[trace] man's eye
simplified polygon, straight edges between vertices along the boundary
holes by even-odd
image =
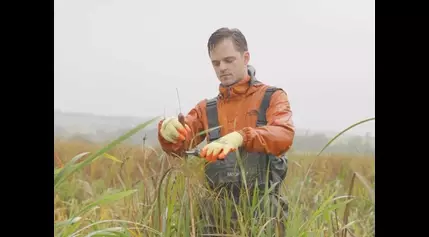
[[[219,66],[220,62],[212,62],[213,66]]]
[[[224,60],[228,63],[232,63],[234,60],[234,58],[228,58]]]

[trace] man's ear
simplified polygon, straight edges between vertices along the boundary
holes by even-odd
[[[247,65],[249,63],[250,59],[250,53],[247,51],[243,53],[244,61],[245,65]]]

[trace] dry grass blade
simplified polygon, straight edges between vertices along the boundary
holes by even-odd
[[[102,236],[121,236],[120,234],[126,231],[125,230],[125,229],[121,227],[111,227],[103,229],[94,231],[86,235],[85,236],[85,237]]]
[[[349,203],[347,203],[345,208],[344,215],[343,223],[346,225],[347,221],[348,223],[349,209]],[[354,172],[350,183],[350,185],[348,195],[349,196],[348,199],[351,197],[353,189],[354,183],[354,182],[356,175]],[[347,234],[348,228],[345,228],[342,233],[342,237],[347,237]]]
[[[62,161],[59,157],[57,153],[58,152],[54,152],[54,159],[57,163],[58,164],[58,168],[60,168],[64,167],[64,163]]]
[[[104,157],[105,157],[115,162],[121,163],[124,162],[120,160],[114,156],[107,153],[104,153]]]
[[[192,199],[193,201],[191,188],[189,182],[189,178],[186,179],[186,184],[189,198],[189,202],[191,217],[191,221],[192,235],[190,236],[195,237],[196,232],[195,227],[195,222],[193,214],[194,213],[193,210]]]
[[[342,230],[343,231],[348,230],[348,231],[350,235],[350,232],[349,227],[358,221],[355,221],[357,220],[353,221],[352,221],[343,226],[340,230],[341,231]]]
[[[87,229],[91,228],[98,225],[108,223],[117,223],[132,224],[141,228],[139,229],[144,229],[148,230],[153,233],[159,235],[161,235],[161,233],[152,228],[142,224],[135,222],[123,220],[101,220],[103,221],[98,221],[84,227],[72,234],[72,236],[75,236],[80,233]]]
[[[275,218],[271,218],[271,219],[267,221],[264,225],[262,225],[258,234],[258,237],[262,236],[262,234],[267,225],[274,220],[275,220]]]
[[[161,203],[161,196],[162,184],[164,180],[170,172],[174,170],[173,166],[172,168],[170,168],[165,172],[161,178],[159,183],[157,187],[157,196],[158,206],[159,230],[162,231],[163,222],[162,217],[161,210],[162,212]]]
[[[330,215],[332,227],[333,231],[334,237],[339,237],[339,230],[338,221],[337,210],[334,210],[334,213]],[[334,204],[337,204],[336,201],[337,200],[334,200]],[[335,217],[335,221],[332,216],[334,215]]]
[[[355,172],[355,174],[357,177],[362,183],[370,195],[372,202],[375,203],[375,193],[373,189],[371,187],[368,181],[361,175],[357,172]]]
[[[243,237],[245,236],[234,234],[203,234],[200,236],[208,236],[213,237],[211,236],[216,237],[214,236],[223,237]]]
[[[348,229],[348,234],[352,237],[358,237],[354,234],[349,230]]]

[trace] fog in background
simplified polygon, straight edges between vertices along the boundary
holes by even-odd
[[[262,82],[284,88],[289,95],[296,127],[303,129],[338,131],[360,120],[375,116],[375,0],[332,0],[232,1],[221,0],[217,1],[190,0],[172,1],[114,0],[55,0],[55,51],[54,108],[69,112],[85,112],[104,115],[125,115],[145,117],[163,115],[171,116],[178,113],[179,107],[175,88],[179,89],[182,112],[187,112],[201,99],[214,97],[217,93],[218,82],[207,53],[207,41],[212,32],[221,27],[239,28],[247,38],[251,58],[250,62],[256,69],[258,79]],[[354,133],[370,132],[374,135],[375,121],[354,128]]]

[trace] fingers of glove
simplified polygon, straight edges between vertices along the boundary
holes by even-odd
[[[164,130],[165,137],[167,137],[174,140],[174,142],[177,142],[177,140],[182,141],[184,141],[187,134],[186,130],[183,126],[178,120],[177,118],[170,118],[163,123],[163,126],[165,123]]]
[[[177,118],[173,119],[169,122],[180,132],[186,131],[184,126],[181,124]]]
[[[166,126],[164,130],[161,131],[162,136],[168,141],[174,143],[175,143],[179,140],[183,140],[182,141],[185,139],[183,135],[181,135],[173,125],[170,124]]]
[[[210,154],[206,156],[206,160],[211,163],[212,162],[218,161],[217,160],[217,156],[212,154]]]
[[[166,140],[171,143],[176,143],[177,141],[169,136],[165,134],[161,133],[162,137]]]
[[[170,140],[174,140],[174,142],[178,140],[180,135],[176,128],[171,124],[168,124],[164,130],[163,133],[165,136],[164,136],[168,141],[168,137]]]
[[[168,127],[166,127],[164,123],[163,124],[160,131],[161,136],[166,140],[171,143],[175,143],[177,141],[175,141],[177,137],[172,134]]]
[[[192,130],[190,128],[186,123],[183,130],[179,130],[179,133],[185,137],[186,138],[190,138],[191,134],[192,134]]]
[[[222,150],[222,152],[218,155],[218,159],[224,159],[229,152],[230,151],[226,148]]]
[[[179,122],[178,118],[174,117],[170,117],[170,118],[165,119],[163,123],[162,124],[161,129],[168,129],[166,128],[172,126],[176,128],[176,130],[185,130],[185,129],[181,123]]]
[[[214,160],[212,156],[213,155],[207,155],[203,157],[206,161],[211,162],[215,161]]]
[[[161,126],[161,130],[165,130],[168,124],[170,124],[170,122],[174,119],[176,118],[173,117],[169,117],[171,118],[166,118],[163,122]]]
[[[210,162],[215,161],[218,159],[218,154],[222,151],[223,147],[223,145],[221,144],[215,143],[211,143],[207,145],[201,150],[201,157],[203,157],[208,161]]]
[[[184,128],[188,125],[185,124],[185,127],[177,120],[179,119],[175,119],[171,121],[171,125],[174,126],[174,127],[179,134],[177,135],[179,135],[179,139],[183,141],[188,136],[188,132],[186,128]]]
[[[201,149],[199,156],[200,154],[200,157],[205,157],[207,152],[207,145],[205,146]]]
[[[215,147],[214,145],[212,149],[210,154],[209,152],[207,153],[211,156],[210,159],[213,160],[217,160],[218,158],[219,153],[222,151],[223,147],[222,145],[217,145],[216,143]]]
[[[225,159],[225,157],[229,154],[227,153],[232,152],[236,150],[236,148],[232,147],[225,147],[222,151],[218,156],[218,159]]]
[[[191,133],[191,130],[189,126],[186,124],[185,123],[185,127],[188,137]]]
[[[204,146],[200,153],[200,155],[201,157],[207,159],[205,160],[210,161],[214,158],[211,156],[211,152],[210,145],[212,144],[206,144],[208,145]]]
[[[211,155],[212,156],[207,157],[206,160],[210,163],[216,162],[217,160],[217,158]]]
[[[210,159],[211,159],[213,148],[213,144],[210,144],[206,145],[206,146],[204,150],[204,155],[203,157]]]

